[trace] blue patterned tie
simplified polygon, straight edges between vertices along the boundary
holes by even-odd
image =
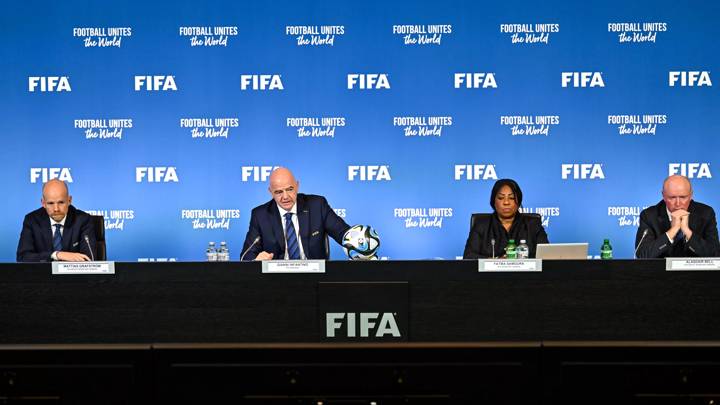
[[[55,224],[55,230],[53,238],[53,247],[54,251],[62,251],[62,238],[61,229],[62,225],[60,224]]]
[[[288,254],[289,259],[293,260],[297,260],[301,258],[295,229],[292,220],[293,213],[289,212],[285,214],[285,224]]]

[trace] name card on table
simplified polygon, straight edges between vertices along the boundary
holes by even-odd
[[[538,272],[542,271],[542,259],[479,259],[479,272]]]
[[[52,275],[74,275],[97,274],[115,274],[114,262],[110,261],[79,262],[64,262],[54,261],[52,264]]]
[[[262,262],[262,273],[325,273],[325,260],[266,260]]]
[[[707,271],[720,270],[720,258],[666,258],[666,271]]]

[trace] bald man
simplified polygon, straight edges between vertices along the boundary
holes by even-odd
[[[329,259],[325,245],[326,234],[341,244],[343,235],[350,227],[332,209],[323,196],[299,194],[299,183],[288,168],[277,168],[270,175],[268,191],[273,199],[253,209],[248,230],[243,248],[244,255],[243,260],[262,260],[283,259],[288,260]]]
[[[691,257],[712,257],[720,255],[716,217],[713,209],[709,206],[692,200],[693,192],[690,182],[685,176],[673,175],[664,180],[662,192],[663,200],[656,205],[649,207],[642,211],[635,244],[638,258]]]
[[[95,249],[96,242],[94,228],[89,215],[71,205],[72,201],[67,185],[60,180],[52,179],[43,185],[41,203],[42,207],[26,215],[24,219],[16,256],[18,262],[78,261],[89,261],[94,255],[90,253],[90,248]]]

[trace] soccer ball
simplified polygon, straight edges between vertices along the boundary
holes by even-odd
[[[370,226],[362,225],[354,225],[343,235],[342,244],[345,251],[350,260],[377,260],[376,252],[380,244],[380,240],[378,234]]]

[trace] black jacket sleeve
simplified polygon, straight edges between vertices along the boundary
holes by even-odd
[[[718,239],[717,223],[714,210],[710,207],[707,217],[703,219],[704,228],[701,233],[694,230],[692,236],[688,241],[685,248],[695,256],[702,257],[713,257],[720,256],[720,243]]]
[[[46,262],[51,261],[51,257],[52,251],[41,251],[39,252],[35,251],[35,238],[36,236],[33,230],[32,221],[29,214],[25,216],[16,254],[16,258],[17,262]]]
[[[467,239],[463,255],[463,259],[472,259],[487,258],[482,253],[480,249],[481,245],[484,243],[485,235],[484,229],[488,228],[486,223],[483,227],[483,221],[478,221],[472,229],[471,229]]]
[[[338,244],[342,245],[342,239],[345,233],[350,227],[343,219],[339,217],[331,207],[325,198],[321,196],[321,213],[323,220],[323,225],[327,234],[335,240]]]
[[[254,260],[259,253],[263,251],[263,243],[262,239],[253,245],[253,241],[260,236],[260,227],[257,219],[257,215],[253,212],[251,215],[249,227],[243,246],[241,254],[242,260],[249,261]],[[244,253],[244,257],[242,256]]]
[[[664,232],[657,233],[650,222],[648,211],[645,210],[641,212],[639,225],[636,236],[635,247],[637,251],[636,256],[638,258],[658,258],[666,256],[673,246]],[[643,239],[643,234],[647,231],[647,232]]]

